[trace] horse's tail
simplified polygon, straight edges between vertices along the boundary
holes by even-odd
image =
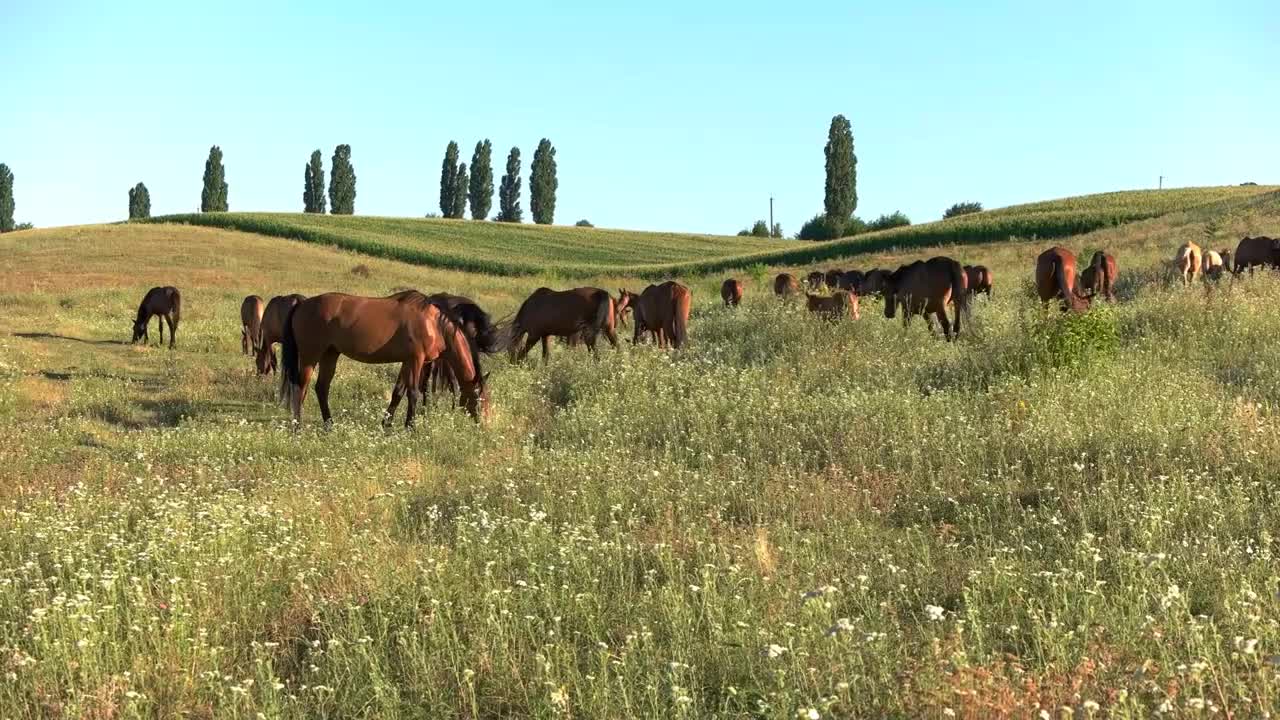
[[[300,392],[302,381],[298,345],[292,322],[299,304],[295,304],[288,311],[283,326],[283,332],[281,341],[282,351],[281,359],[283,367],[279,396],[279,400],[283,402],[292,402],[295,393]]]
[[[963,268],[958,262],[952,261],[950,267],[952,298],[956,308],[955,315],[955,334],[959,334],[961,326],[961,317],[963,316],[966,322],[970,319],[970,295],[968,291],[968,283],[967,276]]]
[[[1072,288],[1069,287],[1063,259],[1060,255],[1053,255],[1053,271],[1058,290],[1066,306],[1072,306],[1071,298]]]
[[[172,316],[173,327],[175,330],[179,323],[181,315],[181,293],[175,288],[172,292],[171,314]]]
[[[1104,295],[1109,299],[1112,294],[1112,287],[1113,279],[1110,272],[1110,264],[1107,260],[1105,254],[1100,260],[1100,274],[1102,278],[1102,287],[1104,291]]]
[[[687,326],[691,302],[691,293],[686,289],[678,293],[674,303],[674,315],[672,319],[673,335],[672,341],[677,348],[681,348],[687,339]]]
[[[519,313],[516,318],[510,322],[504,337],[504,342],[510,356],[511,360],[515,360],[525,336],[529,333],[521,323]]]
[[[611,328],[615,313],[615,305],[613,297],[604,291],[598,300],[595,315],[591,326],[592,332],[600,332],[602,329]]]

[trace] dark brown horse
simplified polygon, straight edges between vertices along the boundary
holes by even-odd
[[[179,323],[181,311],[181,296],[179,290],[171,286],[164,287],[154,287],[147,292],[138,308],[133,327],[132,342],[144,341],[149,342],[148,328],[150,319],[154,316],[158,318],[158,325],[160,337],[159,344],[164,345],[164,322],[168,324],[170,332],[169,348],[173,349],[176,337],[176,330]]]
[[[613,347],[617,348],[615,302],[608,292],[598,288],[582,287],[564,291],[555,291],[545,287],[536,289],[521,305],[512,324],[509,348],[514,361],[522,360],[538,342],[542,342],[542,354],[544,362],[549,359],[549,337],[570,338],[581,333],[590,351],[594,353],[598,335],[603,334]],[[521,343],[527,336],[527,342],[520,348]]]
[[[738,279],[730,278],[724,281],[721,288],[721,296],[724,303],[725,307],[736,307],[740,304],[744,294],[744,286]]]
[[[295,420],[299,422],[306,390],[314,373],[316,396],[326,425],[331,422],[328,394],[339,357],[344,356],[369,364],[401,363],[401,371],[384,424],[388,422],[403,393],[409,392],[406,427],[413,426],[422,372],[427,363],[443,357],[459,381],[465,409],[478,421],[488,402],[485,378],[476,371],[476,362],[460,323],[421,293],[411,290],[378,299],[329,292],[303,301],[291,308],[285,323],[282,344],[283,377],[282,393],[290,402]]]
[[[1088,309],[1093,295],[1087,296],[1081,295],[1075,285],[1076,277],[1076,260],[1074,254],[1065,248],[1056,246],[1045,251],[1038,256],[1035,271],[1035,282],[1040,300],[1047,310],[1049,302],[1056,298],[1062,300],[1062,311],[1070,310],[1080,312]]]
[[[261,341],[261,324],[264,311],[264,303],[261,297],[256,295],[250,295],[243,299],[240,313],[242,324],[242,354],[256,354]]]
[[[258,373],[263,375],[276,371],[278,365],[274,345],[283,339],[285,322],[290,309],[307,298],[303,295],[291,294],[282,296],[274,296],[267,304],[262,316],[260,341],[257,351],[256,362]]]
[[[470,345],[476,374],[487,378],[480,364],[482,354],[492,354],[498,351],[500,343],[499,334],[490,317],[477,303],[468,297],[444,293],[428,295],[429,300],[436,304],[460,325]],[[461,384],[453,373],[452,366],[442,358],[437,358],[424,368],[421,379],[423,392],[448,393],[457,401],[457,394]],[[394,405],[390,412],[394,416]]]
[[[861,293],[865,274],[858,270],[849,270],[840,277],[838,284],[839,289],[845,290],[855,294]]]
[[[880,268],[876,268],[869,271],[862,277],[861,282],[857,290],[859,294],[863,296],[872,295],[883,295],[885,291],[885,285],[892,272]]]
[[[961,316],[969,313],[969,296],[966,277],[962,266],[955,260],[945,257],[935,257],[925,261],[916,261],[884,276],[883,293],[885,300],[885,317],[891,319],[895,317],[896,306],[902,305],[904,328],[913,315],[923,315],[931,332],[933,329],[933,316],[937,317],[942,326],[945,338],[949,341],[961,333]],[[947,318],[946,307],[949,303],[955,305],[954,326]]]
[[[1271,267],[1280,267],[1280,241],[1267,237],[1245,237],[1239,242],[1234,257],[1233,275],[1238,275],[1247,268],[1252,276],[1255,266]]]
[[[1117,273],[1117,264],[1113,256],[1102,251],[1095,251],[1090,264],[1081,274],[1080,283],[1082,289],[1090,292],[1090,296],[1101,293],[1107,301],[1114,301],[1114,284]]]
[[[799,293],[800,289],[799,283],[795,276],[788,273],[781,273],[775,277],[774,284],[774,291],[777,296],[787,297]]]
[[[838,290],[828,297],[806,293],[807,303],[807,309],[811,312],[822,316],[829,321],[838,321],[845,318],[859,319],[859,312],[858,299],[856,295],[844,290]]]
[[[660,348],[665,348],[669,344],[678,349],[687,341],[687,329],[691,303],[691,293],[687,287],[672,280],[656,285],[650,285],[638,296],[632,294],[635,325],[633,344],[638,342],[642,334],[647,331],[651,334]]]
[[[824,276],[824,281],[827,287],[833,290],[839,287],[840,281],[844,274],[844,271],[839,269],[829,269]]]
[[[993,286],[993,274],[987,267],[980,265],[973,266],[965,265],[964,268],[968,285],[969,293],[973,295],[984,294],[990,299]]]
[[[807,279],[807,285],[809,290],[819,290],[824,286],[826,277],[824,273],[820,271],[813,271],[808,274]]]

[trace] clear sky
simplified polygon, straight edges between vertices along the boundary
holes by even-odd
[[[304,163],[320,147],[327,169],[335,144],[350,143],[358,179],[357,214],[419,216],[437,210],[439,166],[448,140],[456,139],[467,162],[477,139],[492,139],[496,182],[512,144],[524,153],[526,219],[528,163],[541,136],[555,142],[559,169],[557,224],[587,218],[599,226],[731,233],[767,215],[770,195],[788,236],[823,206],[823,146],[830,117],[841,112],[852,121],[858,162],[859,216],[902,210],[917,222],[936,219],[951,202],[976,199],[989,207],[1098,191],[1153,187],[1162,173],[1171,186],[1280,182],[1280,2],[1079,1],[711,2],[422,3],[116,2],[0,0],[0,159],[15,172],[16,219],[44,226],[119,220],[127,215],[127,189],[140,180],[150,188],[153,214],[198,210],[204,159],[215,142],[224,150],[231,210],[301,211]]]

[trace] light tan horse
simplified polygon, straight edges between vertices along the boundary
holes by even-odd
[[[1180,274],[1184,285],[1189,285],[1194,282],[1202,266],[1202,248],[1193,242],[1186,242],[1179,248],[1174,263]]]
[[[285,323],[282,345],[283,377],[281,390],[290,403],[295,421],[300,422],[303,400],[313,374],[315,378],[315,393],[326,425],[332,421],[328,398],[338,359],[344,355],[364,364],[401,363],[401,372],[386,418],[392,414],[401,394],[410,393],[405,426],[413,425],[424,366],[440,357],[445,359],[459,383],[463,406],[478,421],[488,402],[485,378],[478,373],[470,344],[460,325],[444,308],[417,291],[407,290],[387,297],[371,298],[331,292],[304,300],[291,309]]]
[[[261,342],[261,324],[264,311],[264,303],[262,297],[255,295],[251,295],[244,298],[241,306],[240,313],[242,324],[242,354],[255,354]]]
[[[1039,297],[1047,311],[1049,301],[1059,297],[1063,302],[1062,309],[1080,312],[1086,310],[1090,307],[1092,296],[1081,296],[1076,287],[1076,259],[1072,252],[1060,246],[1055,246],[1045,251],[1038,256],[1035,269],[1035,282]]]
[[[810,312],[821,315],[826,319],[833,322],[846,318],[859,319],[859,305],[857,296],[845,290],[837,290],[828,297],[806,293],[807,308]]]
[[[1202,271],[1205,278],[1215,280],[1222,276],[1228,266],[1221,253],[1212,249],[1204,251],[1203,258]]]
[[[513,360],[518,361],[524,358],[535,345],[541,342],[544,363],[549,359],[549,337],[571,338],[576,336],[584,339],[589,350],[594,354],[597,337],[602,333],[614,348],[619,347],[615,330],[617,318],[615,302],[608,292],[600,288],[582,287],[564,291],[556,291],[543,287],[534,291],[521,305],[511,326],[509,348]],[[520,347],[526,337],[528,341]]]
[[[256,364],[259,375],[265,375],[277,370],[278,362],[273,346],[282,340],[284,335],[284,325],[290,309],[307,298],[297,293],[283,296],[275,296],[267,304],[263,313],[260,329],[260,343],[257,350]]]

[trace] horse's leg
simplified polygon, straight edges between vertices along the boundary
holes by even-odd
[[[403,373],[408,375],[407,387],[409,393],[406,414],[405,429],[413,429],[418,403],[419,394],[418,390],[421,380],[422,369],[424,364],[420,356],[405,362]]]
[[[394,385],[391,400],[384,414],[382,424],[384,428],[389,428],[392,424],[397,407],[405,391],[408,382],[407,371],[406,367],[402,364],[402,368]]]
[[[302,364],[301,359],[299,362],[299,385],[293,389],[291,397],[289,398],[295,420],[295,424],[300,424],[302,408],[306,390],[315,370],[315,366]]]
[[[952,339],[952,329],[951,324],[946,315],[945,306],[935,312],[943,331],[944,337],[948,342]]]
[[[331,383],[335,373],[336,367],[340,354],[335,351],[330,350],[319,360],[315,390],[317,399],[320,406],[323,420],[326,426],[330,426],[332,422],[332,417],[328,401],[328,395]]]
[[[159,342],[158,346],[164,346],[164,318],[160,315],[156,316],[159,334]]]
[[[549,335],[545,335],[540,338],[542,346],[542,357],[544,364],[549,362]]]
[[[164,320],[169,324],[170,336],[170,349],[174,349],[174,344],[176,340],[176,324],[171,315],[165,315]]]

